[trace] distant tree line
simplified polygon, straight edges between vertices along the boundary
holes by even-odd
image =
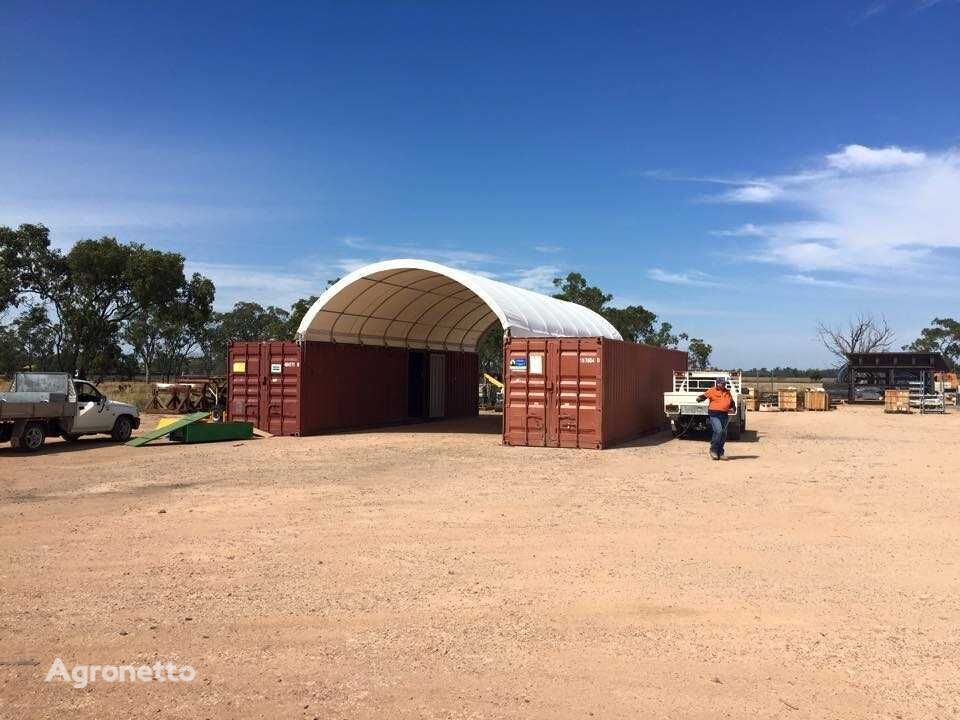
[[[231,340],[293,339],[300,321],[316,297],[301,298],[289,309],[238,301],[229,312],[214,311],[215,286],[211,280],[199,274],[185,275],[183,255],[151,249],[137,243],[122,243],[111,237],[81,240],[66,253],[51,246],[48,229],[41,225],[22,225],[15,229],[0,226],[0,373],[8,374],[20,368],[85,374],[93,377],[112,376],[168,379],[185,373],[222,374],[226,366],[225,352]]]
[[[213,281],[198,273],[186,276],[184,256],[106,237],[81,240],[65,251],[52,247],[46,226],[25,224],[14,229],[0,225],[0,373],[9,374],[17,369],[56,370],[96,377],[113,376],[169,379],[186,373],[219,374],[225,372],[227,347],[232,340],[294,339],[298,326],[317,296],[300,298],[289,309],[242,300],[225,313],[214,310],[215,289]],[[583,305],[605,317],[627,340],[675,349],[685,343],[691,369],[709,368],[713,347],[702,338],[691,338],[641,305],[613,306],[612,295],[589,283],[581,273],[573,272],[554,280],[554,297]],[[818,332],[825,346],[842,361],[845,353],[890,350],[895,337],[884,319],[860,314],[843,327],[820,324]],[[960,321],[937,317],[905,350],[941,352],[953,367],[960,365]],[[482,371],[498,374],[502,367],[502,330],[496,322],[481,338],[478,349]],[[780,377],[832,377],[835,369],[752,368],[746,373]]]

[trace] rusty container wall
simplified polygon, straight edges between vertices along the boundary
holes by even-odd
[[[276,435],[300,435],[300,395],[301,349],[297,343],[286,341],[258,342],[236,342],[231,343],[228,353],[228,390],[227,415],[230,420],[252,422],[254,426]]]
[[[322,342],[303,342],[301,346],[303,360],[301,394],[301,434],[308,435],[343,429],[371,427],[402,422],[407,418],[407,389],[408,355],[405,349]]]
[[[662,404],[663,393],[671,388],[673,370],[687,369],[687,353],[600,338],[509,338],[504,345],[505,398],[503,436],[505,444],[585,448],[604,448],[661,428],[665,421]]]
[[[663,408],[663,393],[672,390],[673,372],[687,370],[689,357],[686,352],[621,341],[603,340],[603,437],[601,447],[606,447],[627,441],[641,435],[656,432],[666,427],[666,418]]]
[[[478,394],[479,360],[477,354],[449,351],[416,351],[404,349],[321,342],[264,341],[260,342],[232,342],[229,349],[227,418],[231,420],[246,421],[275,435],[309,435],[348,429],[375,427],[428,418],[430,405],[435,408],[435,417],[464,417],[478,414]],[[415,366],[424,374],[412,391],[410,377]],[[411,364],[414,353],[424,358],[424,365]],[[434,368],[433,384],[429,382],[428,370]]]
[[[602,430],[600,402],[601,362],[601,341],[596,338],[510,338],[504,344],[504,374],[505,392],[503,430],[505,444],[558,447],[600,447]]]
[[[479,370],[479,357],[477,353],[448,351],[446,355],[446,399],[445,416],[450,418],[476,416],[479,412],[478,384],[480,375]]]

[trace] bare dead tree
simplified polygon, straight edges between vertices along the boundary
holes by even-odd
[[[885,317],[862,313],[850,319],[846,328],[839,326],[833,327],[820,322],[817,329],[819,338],[823,345],[842,362],[846,362],[848,353],[884,352],[890,349],[894,340],[894,332],[889,326]]]

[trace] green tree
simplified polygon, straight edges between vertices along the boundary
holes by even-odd
[[[21,360],[21,356],[14,331],[11,327],[0,325],[0,375],[10,376],[20,368]],[[0,384],[0,391],[5,391],[7,388],[4,384]]]
[[[705,370],[709,368],[710,362],[710,356],[713,349],[711,345],[706,343],[701,338],[691,338],[688,344],[689,367],[694,370]]]
[[[291,339],[291,312],[275,306],[264,306],[254,302],[241,301],[234,304],[231,310],[215,314],[210,322],[204,324],[203,328],[198,331],[198,346],[203,357],[201,364],[205,373],[214,374],[223,373],[227,360],[226,354],[231,342]]]
[[[16,230],[6,227],[0,227],[0,312],[19,304],[22,295],[37,283],[48,258],[49,248],[49,230],[42,225],[21,224]]]
[[[674,334],[671,324],[664,322],[658,322],[656,314],[639,305],[634,305],[621,308],[609,306],[612,295],[595,286],[590,286],[582,274],[574,272],[569,274],[564,278],[554,278],[553,283],[558,290],[552,297],[584,306],[605,317],[617,330],[625,340],[663,347],[675,348],[681,340],[686,340],[686,333]]]
[[[605,293],[597,287],[588,285],[584,275],[572,271],[564,278],[554,278],[553,283],[558,290],[552,297],[578,304],[588,308],[598,313],[602,312],[608,302],[612,299],[612,295]]]
[[[149,383],[152,368],[157,367],[166,378],[182,374],[190,358],[202,350],[202,339],[213,314],[212,308],[215,292],[213,282],[199,274],[194,274],[189,281],[185,281],[174,300],[128,322],[123,336],[133,349],[144,370],[145,378]]]
[[[16,322],[21,345],[43,349],[27,351],[27,356],[42,352],[52,366],[65,371],[129,372],[132,354],[124,351],[123,342],[128,343],[142,360],[145,355],[148,373],[162,331],[170,333],[179,321],[189,332],[204,316],[209,317],[214,285],[198,274],[188,283],[183,272],[184,258],[179,254],[151,249],[137,243],[121,243],[111,237],[78,241],[67,253],[50,247],[49,230],[42,225],[22,225],[16,230],[0,226],[0,309],[29,300],[35,305]],[[38,356],[26,360],[36,367]]]
[[[489,373],[495,377],[501,377],[503,365],[503,328],[497,319],[481,335],[477,344],[477,351],[479,358],[480,373]]]
[[[919,337],[911,344],[903,347],[904,350],[919,352],[940,352],[948,361],[952,367],[957,367],[960,362],[960,322],[950,318],[935,318],[929,327],[922,330]]]
[[[53,368],[54,352],[54,330],[52,326],[46,309],[41,305],[33,305],[18,317],[13,324],[13,339],[19,351],[21,366],[37,371],[47,371]]]
[[[302,298],[298,300],[292,305],[283,338],[291,340],[295,339],[301,322],[303,318],[319,296],[312,295],[306,298]],[[337,281],[328,281],[328,287]]]

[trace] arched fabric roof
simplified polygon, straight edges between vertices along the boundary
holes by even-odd
[[[600,337],[622,339],[614,327],[600,315],[584,307],[433,262],[413,259],[397,259],[367,265],[349,274],[324,292],[305,315],[297,333],[301,339],[385,346],[474,351],[481,334],[497,321],[514,337]]]

